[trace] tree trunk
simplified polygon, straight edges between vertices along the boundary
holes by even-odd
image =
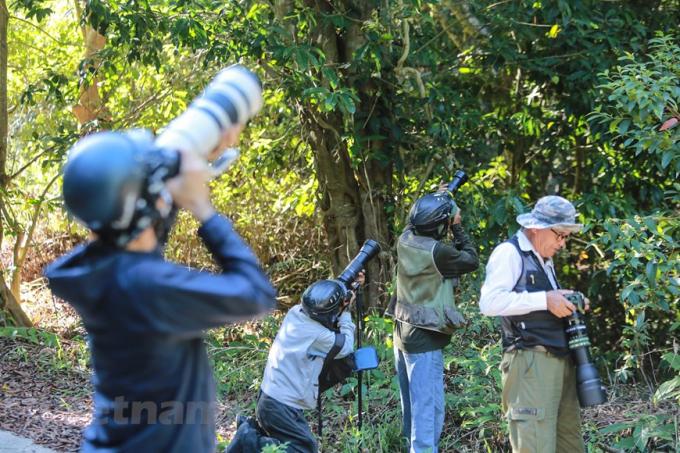
[[[2,189],[0,196],[0,215],[4,210],[4,200],[3,196],[7,183],[8,178],[6,172],[7,148],[8,122],[8,114],[7,75],[7,60],[8,56],[7,33],[9,14],[5,0],[0,0],[0,189]],[[0,217],[0,245],[1,247],[4,234],[4,225]]]
[[[31,327],[33,324],[31,320],[16,300],[10,289],[7,285],[3,276],[0,273],[0,308],[7,313],[11,324],[22,327]]]
[[[384,209],[384,198],[391,181],[392,166],[383,166],[366,155],[357,169],[353,168],[346,142],[341,139],[341,132],[352,128],[357,138],[364,134],[361,127],[375,105],[375,95],[368,86],[360,86],[357,93],[360,100],[357,106],[357,113],[352,117],[344,117],[339,113],[321,115],[313,112],[314,106],[304,106],[300,112],[309,143],[314,152],[316,173],[318,184],[319,204],[327,237],[331,262],[334,274],[338,275],[359,250],[364,241],[370,238],[379,242],[384,252],[367,266],[367,279],[369,283],[366,293],[367,305],[380,305],[383,285],[391,280],[392,265],[387,248],[390,243],[387,215]],[[316,43],[323,51],[328,66],[339,67],[351,60],[353,52],[366,41],[360,25],[377,5],[363,5],[364,11],[359,11],[357,5],[351,5],[357,21],[343,36],[339,36],[331,23],[320,19],[314,32]],[[334,13],[329,2],[311,1],[307,5],[316,9],[320,16]],[[382,143],[374,142],[369,145],[369,154],[382,148]]]
[[[361,207],[364,219],[364,229],[365,237],[376,240],[383,249],[381,254],[368,265],[368,273],[373,277],[367,290],[367,301],[386,302],[383,292],[384,285],[392,280],[392,273],[395,267],[391,251],[388,247],[393,241],[390,232],[389,223],[385,207],[387,197],[392,193],[391,185],[393,170],[392,165],[385,165],[373,159],[364,162],[359,170]],[[382,142],[372,144],[376,149],[383,146]]]
[[[330,258],[334,273],[338,274],[358,250],[358,243],[363,240],[363,234],[359,231],[361,222],[360,198],[357,185],[345,146],[340,139],[338,131],[342,126],[337,124],[340,118],[336,115],[326,115],[325,120],[312,114],[310,110],[303,110],[301,114],[306,132],[315,157],[314,161],[318,184],[319,205],[322,215],[329,248]]]
[[[13,295],[18,303],[21,303],[21,296],[20,292],[22,279],[21,272],[26,259],[27,253],[33,242],[33,238],[37,225],[40,220],[40,216],[45,199],[49,190],[59,177],[57,173],[44,187],[38,201],[34,207],[33,213],[30,218],[28,228],[19,232],[15,241],[13,259],[14,269],[12,272],[10,287]]]
[[[6,167],[7,151],[8,117],[7,98],[7,31],[9,15],[5,0],[0,0],[0,213],[4,211],[4,197],[7,181]],[[13,296],[5,281],[4,276],[0,272],[0,310],[6,313],[11,323],[20,326],[31,326],[32,322],[22,309]],[[3,231],[3,225],[2,218],[0,218],[0,247],[2,243]]]

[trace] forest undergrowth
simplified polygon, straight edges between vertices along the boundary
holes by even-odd
[[[2,369],[0,384],[0,429],[9,430],[61,451],[77,451],[80,430],[90,421],[91,397],[89,358],[85,332],[75,312],[67,305],[53,298],[40,279],[25,287],[26,310],[37,322],[35,328],[0,328],[0,362]],[[500,350],[494,320],[480,316],[474,304],[461,304],[469,324],[456,334],[445,351],[446,419],[440,447],[442,452],[503,452],[510,451],[500,405]],[[365,317],[364,344],[375,345],[381,360],[380,368],[365,374],[363,383],[364,407],[362,430],[357,427],[357,380],[354,376],[344,384],[325,393],[323,411],[324,433],[320,443],[326,452],[390,452],[405,451],[400,437],[401,417],[398,388],[393,369],[392,340],[392,322],[375,310]],[[662,452],[677,451],[679,411],[673,401],[655,402],[649,389],[640,381],[619,382],[600,360],[596,360],[608,388],[608,403],[583,411],[584,435],[589,452],[655,451]],[[236,414],[253,415],[257,396],[268,351],[282,318],[282,313],[278,311],[262,320],[213,330],[206,337],[218,388],[218,438],[221,446],[226,446],[234,432]],[[306,415],[311,426],[316,430],[316,411],[308,411]]]

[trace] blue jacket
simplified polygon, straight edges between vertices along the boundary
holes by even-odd
[[[82,451],[132,452],[212,452],[215,448],[214,406],[215,390],[210,364],[203,341],[203,330],[262,315],[275,307],[275,292],[251,250],[233,230],[230,221],[216,214],[201,226],[198,233],[222,269],[221,275],[194,270],[164,260],[160,252],[133,252],[113,248],[94,242],[80,246],[51,264],[45,271],[52,293],[72,304],[82,318],[86,329],[92,358],[95,412],[92,423],[84,432]]]

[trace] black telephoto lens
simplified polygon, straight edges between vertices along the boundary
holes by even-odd
[[[460,187],[468,181],[468,175],[462,170],[457,170],[454,175],[452,181],[447,185],[447,189],[451,194],[455,194]]]
[[[592,362],[590,351],[590,342],[583,315],[584,302],[584,298],[582,294],[578,292],[574,292],[564,296],[577,307],[577,308],[568,319],[568,325],[566,329],[569,349],[571,350],[576,367],[577,390],[579,402],[582,407],[595,406],[606,402],[606,394],[605,389],[601,382],[598,371]]]
[[[378,242],[371,239],[366,240],[357,254],[343,271],[336,279],[342,281],[349,289],[360,271],[365,268],[366,264],[380,252],[380,246]]]

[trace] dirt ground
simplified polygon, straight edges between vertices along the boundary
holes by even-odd
[[[47,446],[58,451],[77,451],[81,429],[89,422],[91,405],[89,377],[85,374],[74,369],[58,370],[50,369],[49,362],[42,361],[52,353],[42,346],[20,340],[0,337],[0,428],[18,435],[32,439],[36,444]]]

